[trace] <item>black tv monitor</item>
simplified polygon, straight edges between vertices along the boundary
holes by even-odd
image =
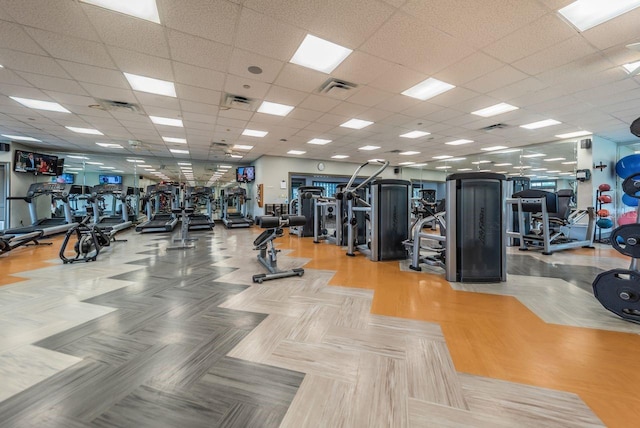
[[[59,176],[63,174],[64,166],[64,158],[59,158],[57,159],[56,168],[56,175]]]
[[[122,176],[114,175],[99,175],[99,183],[102,184],[122,184]]]
[[[74,174],[66,173],[61,173],[63,174],[59,174],[56,178],[52,177],[51,181],[54,182],[68,184],[73,184],[75,179],[75,175]]]
[[[56,156],[43,154],[31,151],[21,150],[15,150],[13,168],[14,172],[20,172],[31,173],[37,175],[57,176],[57,171],[58,157]]]
[[[247,166],[245,167],[238,167],[236,170],[236,178],[237,182],[243,182],[241,183],[252,182],[255,180],[255,166]]]

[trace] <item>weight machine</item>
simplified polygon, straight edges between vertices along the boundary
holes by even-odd
[[[410,230],[410,239],[403,242],[409,252],[411,261],[410,267],[412,270],[421,271],[420,264],[423,263],[434,266],[445,268],[446,221],[445,222],[446,213],[444,209],[445,205],[444,199],[435,205],[428,201],[422,205],[415,220],[412,224]],[[433,229],[437,226],[439,234],[424,231],[425,228]],[[423,255],[423,251],[426,251],[426,255]]]
[[[315,212],[315,198],[319,198],[323,197],[324,189],[323,187],[315,186],[299,186],[297,193],[297,198],[292,201],[290,212],[294,215],[303,216],[306,218],[306,223],[300,226],[290,227],[290,233],[302,237],[307,237],[314,236]]]
[[[257,274],[253,276],[253,282],[262,283],[263,281],[294,276],[301,276],[305,273],[303,268],[297,268],[285,271],[280,270],[277,265],[277,253],[281,251],[276,249],[273,242],[278,237],[283,236],[283,227],[302,226],[308,221],[304,216],[284,216],[280,217],[270,216],[263,216],[258,219],[258,223],[260,227],[266,230],[254,240],[254,249],[259,250],[258,261],[270,272],[267,274]]]

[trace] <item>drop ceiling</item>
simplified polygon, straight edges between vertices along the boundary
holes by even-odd
[[[367,0],[234,0],[157,1],[160,25],[78,1],[0,0],[0,130],[0,134],[29,136],[43,143],[24,143],[50,153],[84,153],[91,157],[116,155],[112,160],[116,168],[131,168],[122,158],[140,157],[172,174],[179,160],[201,165],[194,174],[199,181],[208,181],[217,164],[249,164],[264,155],[287,156],[289,150],[305,150],[304,158],[328,160],[334,155],[349,155],[344,161],[360,163],[373,157],[389,159],[394,166],[402,162],[428,163],[428,169],[443,165],[432,156],[447,155],[479,159],[482,148],[490,146],[522,147],[559,140],[555,135],[582,130],[619,143],[638,140],[629,131],[629,124],[640,115],[640,77],[629,75],[621,65],[640,60],[640,52],[626,47],[639,41],[640,8],[580,33],[556,12],[571,0],[485,0],[481,1]],[[289,62],[307,33],[354,50],[330,75]],[[174,82],[177,98],[133,91],[123,72]],[[429,77],[457,86],[453,89],[424,102],[400,93]],[[14,101],[10,96],[58,102],[72,114],[30,109]],[[264,100],[295,107],[285,118],[255,111]],[[470,113],[503,102],[520,109],[485,119]],[[139,110],[95,108],[102,99],[134,104]],[[183,120],[184,128],[153,124],[149,115]],[[561,124],[536,130],[522,129],[521,125],[546,119],[558,120]],[[375,122],[360,131],[339,125],[354,118]],[[331,78],[356,85],[351,89],[321,90]],[[66,126],[98,129],[104,136],[93,136],[71,132]],[[398,137],[415,129],[431,133],[416,140]],[[244,129],[268,131],[264,139],[241,135]],[[228,102],[227,94],[248,98],[249,106]],[[96,142],[122,144],[120,150],[101,148]],[[188,144],[166,143],[162,137],[185,138]],[[460,139],[474,140],[470,144],[451,146],[443,143]],[[241,154],[231,148],[235,144],[254,146]],[[326,145],[307,144],[313,138],[332,140]],[[381,147],[373,152],[358,150],[367,144]],[[393,152],[398,150],[420,152],[407,157]],[[500,123],[506,126],[487,132],[483,128]],[[187,149],[190,154],[173,154],[170,149]],[[259,66],[260,75],[248,70]],[[244,158],[230,158],[231,152]]]

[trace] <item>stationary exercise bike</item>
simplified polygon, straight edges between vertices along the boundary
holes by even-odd
[[[302,276],[304,273],[304,269],[300,268],[284,271],[278,269],[277,262],[277,254],[280,250],[276,249],[273,242],[276,238],[283,235],[283,227],[305,226],[306,222],[306,216],[293,216],[285,215],[281,217],[269,216],[259,217],[257,220],[260,227],[266,230],[254,240],[254,249],[261,251],[257,257],[259,262],[269,270],[269,274],[257,274],[253,276],[253,282],[262,283],[263,281],[294,276]]]
[[[66,234],[60,250],[59,255],[64,264],[82,261],[87,262],[96,260],[101,249],[110,245],[111,239],[95,224],[88,224],[92,216],[89,214],[75,227],[68,230]],[[75,253],[75,257],[70,258],[65,256],[65,251],[72,237],[76,237],[76,241],[73,246]]]

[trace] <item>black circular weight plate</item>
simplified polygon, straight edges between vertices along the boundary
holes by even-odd
[[[599,274],[595,279],[592,285],[595,297],[606,309],[614,313],[624,319],[633,322],[640,323],[640,273],[633,271],[621,269],[616,269]]]
[[[635,135],[636,136],[640,137],[640,118],[638,118],[631,124],[630,129],[631,133]]]
[[[625,194],[634,198],[640,199],[640,173],[634,173],[628,177],[623,181],[622,188]]]
[[[622,254],[634,258],[640,258],[640,224],[626,224],[618,227],[612,231],[611,238],[611,243],[612,247]]]

